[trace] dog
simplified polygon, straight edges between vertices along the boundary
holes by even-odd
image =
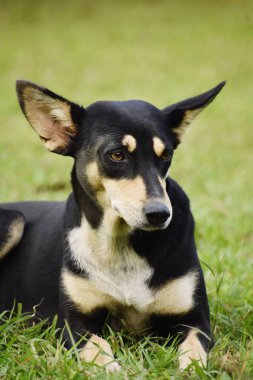
[[[98,101],[85,108],[67,100],[47,89],[31,82],[19,80],[17,84],[17,95],[22,111],[49,151],[72,157],[74,161],[71,177],[73,191],[66,202],[48,202],[42,201],[10,203],[2,204],[0,211],[1,230],[0,241],[0,310],[11,310],[14,302],[21,303],[25,312],[36,308],[38,317],[51,319],[57,314],[59,326],[63,327],[67,320],[72,337],[64,330],[66,347],[71,347],[73,338],[77,345],[82,359],[105,367],[106,371],[119,371],[120,366],[115,359],[109,343],[101,337],[103,325],[107,323],[114,329],[121,328],[122,323],[128,332],[137,335],[154,335],[158,337],[178,337],[179,365],[182,370],[186,368],[195,360],[204,367],[207,362],[207,355],[212,343],[208,303],[203,275],[197,255],[194,237],[194,222],[187,196],[178,184],[168,176],[175,149],[192,120],[212,101],[224,86],[225,82],[202,94],[171,105],[162,110],[142,100],[119,101]],[[86,335],[87,341],[79,339]]]

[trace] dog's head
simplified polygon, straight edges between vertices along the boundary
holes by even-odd
[[[195,97],[187,99],[160,110],[147,102],[136,100],[118,102],[110,101],[96,102],[88,107],[84,108],[61,97],[46,89],[26,81],[17,81],[17,92],[20,105],[27,119],[39,135],[47,148],[53,152],[74,157],[74,173],[81,188],[95,198],[102,210],[114,210],[113,213],[132,229],[140,229],[149,230],[167,228],[172,218],[172,206],[166,190],[166,182],[174,151],[179,143],[184,132],[193,119],[210,103],[224,86],[224,82],[207,92]]]

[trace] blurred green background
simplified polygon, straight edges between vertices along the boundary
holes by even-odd
[[[214,279],[223,278],[220,293],[221,309],[225,316],[236,315],[230,325],[217,324],[217,334],[226,335],[226,326],[239,326],[245,312],[245,332],[253,329],[252,305],[253,293],[252,283],[253,255],[252,215],[253,207],[252,175],[253,161],[253,90],[253,2],[249,0],[137,1],[66,1],[46,0],[38,2],[29,0],[19,1],[0,2],[0,173],[0,202],[33,199],[65,199],[70,190],[69,173],[72,163],[71,159],[48,153],[26,121],[19,108],[15,93],[15,79],[26,79],[36,82],[60,94],[85,106],[96,100],[121,100],[135,98],[144,99],[162,108],[176,101],[204,92],[225,79],[228,83],[214,102],[198,118],[191,127],[175,157],[171,174],[182,186],[190,197],[197,224],[197,239],[201,259],[211,267],[215,274],[206,269],[206,275],[213,319],[216,312],[217,289],[214,285]]]
[[[16,99],[14,87],[16,78],[28,79],[39,83],[69,98],[85,105],[99,99],[120,99],[139,98],[152,102],[160,108],[178,100],[205,91],[224,79],[229,82],[215,102],[200,116],[178,152],[178,159],[174,163],[174,174],[191,191],[200,191],[207,194],[209,203],[220,195],[231,199],[230,207],[240,207],[232,201],[234,191],[239,192],[243,202],[248,195],[250,161],[252,138],[252,73],[253,51],[252,1],[96,1],[15,1],[1,2],[0,11],[1,54],[0,59],[0,108],[1,200],[11,200],[33,198],[47,198],[46,186],[60,182],[56,189],[61,189],[62,180],[67,182],[69,160],[46,153],[36,136],[29,127],[19,109]]]

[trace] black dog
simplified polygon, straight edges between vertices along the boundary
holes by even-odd
[[[186,368],[193,358],[205,366],[211,339],[208,304],[203,276],[197,255],[194,238],[194,223],[187,196],[175,181],[169,177],[169,169],[174,151],[181,140],[182,135],[194,117],[210,103],[224,86],[225,81],[204,94],[179,102],[161,110],[146,102],[137,100],[118,102],[109,101],[97,102],[86,108],[76,105],[46,89],[26,81],[17,81],[17,92],[20,105],[27,119],[50,151],[75,158],[71,177],[73,192],[66,202],[25,202],[1,205],[3,218],[2,226],[6,225],[12,212],[3,210],[15,210],[25,216],[26,224],[22,239],[17,248],[11,249],[17,242],[9,244],[0,266],[0,294],[1,310],[11,309],[14,301],[23,303],[23,311],[29,311],[36,305],[38,316],[51,318],[58,313],[60,326],[67,320],[76,343],[88,332],[88,343],[80,343],[80,356],[86,361],[93,361],[111,371],[119,369],[108,343],[99,336],[105,321],[115,328],[123,321],[127,331],[139,334],[152,334],[163,337],[180,335],[180,368]],[[3,232],[3,241],[10,241],[8,232]],[[20,216],[20,224],[25,225],[21,214],[15,214]],[[67,345],[72,344],[66,334]],[[23,234],[21,227],[19,237]]]

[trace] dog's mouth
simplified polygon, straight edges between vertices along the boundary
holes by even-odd
[[[161,223],[154,225],[149,223],[145,223],[137,227],[137,229],[145,231],[149,231],[164,230],[168,227],[171,221],[171,218],[168,218],[167,220],[162,223]]]

